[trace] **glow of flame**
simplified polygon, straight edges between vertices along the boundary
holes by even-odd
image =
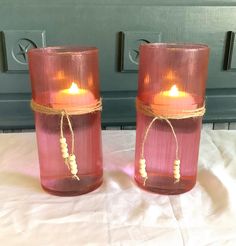
[[[80,90],[75,82],[72,82],[71,86],[68,90],[69,93],[72,94],[79,94]]]
[[[150,78],[149,74],[146,74],[144,78],[144,84],[147,85],[150,83]]]
[[[169,70],[166,75],[165,77],[168,81],[172,81],[173,82],[176,78],[175,73],[171,70]]]
[[[169,96],[176,97],[180,96],[179,95],[179,91],[176,85],[173,85],[170,90],[169,92]]]
[[[59,70],[56,75],[55,78],[57,80],[61,80],[65,79],[65,76],[64,71],[60,70]]]
[[[88,83],[89,87],[93,87],[94,85],[93,77],[91,73],[88,78]]]

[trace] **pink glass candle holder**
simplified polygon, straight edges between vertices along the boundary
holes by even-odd
[[[166,44],[145,44],[140,46],[139,81],[138,85],[137,106],[137,122],[136,141],[135,164],[135,180],[140,187],[146,190],[162,194],[179,194],[187,191],[193,188],[196,182],[197,168],[202,117],[205,110],[205,85],[207,77],[208,67],[209,48],[205,45],[197,44]]]
[[[35,112],[35,122],[39,157],[41,184],[44,189],[50,193],[57,195],[65,196],[78,195],[92,191],[101,185],[103,172],[102,165],[101,134],[101,118],[100,111],[89,112],[87,109],[92,107],[98,103],[100,99],[98,64],[98,49],[85,47],[49,47],[47,48],[33,49],[29,51],[29,65],[32,88],[32,101],[38,106]],[[52,114],[48,113],[48,108],[52,110]],[[47,111],[43,113],[42,109]],[[81,114],[81,106],[83,110]]]

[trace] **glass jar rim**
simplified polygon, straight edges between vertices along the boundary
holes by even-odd
[[[140,47],[149,48],[161,48],[165,49],[182,50],[198,50],[205,49],[203,50],[209,49],[209,46],[205,44],[197,43],[144,43],[146,44],[141,44]]]
[[[48,46],[50,47],[34,48],[29,50],[28,52],[29,54],[48,55],[75,55],[79,56],[80,55],[93,54],[98,52],[98,48],[90,46]]]

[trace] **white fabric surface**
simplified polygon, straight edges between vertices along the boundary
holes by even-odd
[[[59,197],[47,194],[40,188],[37,153],[34,133],[0,134],[0,245],[22,245],[26,246],[63,245],[153,245],[228,246],[236,246],[236,131],[203,131],[202,135],[199,162],[199,172],[197,184],[190,192],[176,196],[169,196],[159,195],[143,191],[136,186],[133,180],[133,170],[135,131],[103,131],[104,170],[104,184],[94,192],[75,197]]]

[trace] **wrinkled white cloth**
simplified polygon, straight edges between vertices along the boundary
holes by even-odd
[[[104,183],[100,188],[93,192],[78,197],[59,197],[48,194],[41,189],[39,179],[39,173],[35,133],[25,133],[0,134],[0,245],[21,245],[28,246],[60,245],[64,246],[85,245],[158,245],[223,246],[236,246],[236,131],[203,131],[201,141],[199,160],[199,172],[196,187],[184,194],[175,196],[164,196],[143,191],[136,186],[133,180],[133,171],[135,136],[135,131],[103,131],[104,173]]]

